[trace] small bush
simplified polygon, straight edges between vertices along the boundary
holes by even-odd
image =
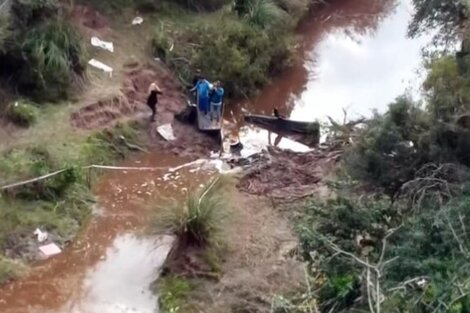
[[[23,101],[19,101],[11,104],[7,108],[6,113],[6,117],[12,122],[20,126],[27,127],[31,126],[36,122],[38,114],[38,109],[33,105]]]
[[[226,178],[218,177],[208,184],[198,192],[189,194],[187,200],[184,204],[174,204],[162,208],[158,215],[157,228],[169,231],[178,237],[178,240],[184,245],[195,245],[199,246],[210,245],[217,246],[221,244],[221,235],[223,232],[223,225],[226,218],[227,210],[227,194],[224,190],[227,184]]]
[[[59,20],[52,20],[44,24],[29,31],[22,40],[19,49],[25,57],[24,62],[21,66],[18,77],[18,83],[20,88],[24,93],[29,94],[39,100],[48,100],[53,101],[66,98],[69,94],[72,82],[77,78],[83,75],[85,67],[85,59],[84,61],[85,50],[82,44],[80,35],[68,22]]]
[[[237,98],[253,94],[269,82],[271,75],[289,66],[292,54],[292,40],[284,31],[262,31],[229,15],[223,15],[194,21],[186,28],[177,30],[172,27],[159,27],[153,41],[155,53],[171,67],[187,85],[191,80],[191,68],[200,68],[209,80],[219,79],[223,82],[227,97]]]

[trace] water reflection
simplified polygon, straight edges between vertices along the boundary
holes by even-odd
[[[410,0],[397,1],[391,0],[356,0],[344,1],[338,0],[314,13],[315,17],[302,25],[299,32],[303,34],[303,41],[299,51],[299,60],[292,69],[276,79],[255,98],[234,108],[232,115],[234,120],[239,126],[243,125],[242,115],[240,111],[242,107],[252,113],[270,114],[275,106],[284,114],[296,120],[309,121],[324,119],[328,115],[336,119],[343,118],[343,108],[348,110],[348,116],[369,115],[372,109],[383,111],[392,100],[407,90],[415,96],[419,96],[419,88],[423,77],[418,73],[422,70],[421,55],[422,48],[429,42],[429,37],[411,39],[407,37],[407,28],[412,16],[413,7]],[[251,128],[243,133],[250,138],[260,132]]]

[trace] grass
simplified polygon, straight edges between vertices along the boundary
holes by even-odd
[[[220,246],[223,241],[224,222],[227,222],[228,209],[227,186],[229,182],[226,178],[221,176],[216,178],[206,185],[200,191],[189,193],[186,202],[183,204],[176,203],[164,207],[159,210],[157,225],[159,229],[168,231],[175,235],[183,245],[196,246]]]
[[[1,284],[15,278],[19,276],[24,269],[25,268],[21,265],[12,261],[5,259],[0,256],[0,284]]]
[[[188,308],[187,301],[188,297],[195,287],[192,281],[186,278],[180,277],[173,275],[168,275],[168,276],[161,278],[158,283],[155,287],[155,292],[159,294],[159,298],[160,306],[161,310],[166,313],[170,313],[187,312]]]
[[[22,101],[17,101],[7,106],[6,111],[6,116],[8,120],[19,126],[28,127],[34,124],[37,120],[38,113],[38,109],[33,105],[29,103]]]
[[[36,183],[14,188],[0,194],[0,262],[4,250],[14,251],[13,257],[25,260],[34,260],[36,252],[31,250],[31,244],[34,239],[32,235],[34,229],[39,228],[48,232],[58,244],[64,244],[75,236],[90,215],[92,205],[94,198],[88,185],[89,181],[81,167],[92,163],[99,164],[112,164],[118,159],[128,156],[131,151],[121,138],[125,138],[130,144],[138,141],[137,123],[128,124],[119,124],[114,128],[105,130],[89,135],[83,134],[74,138],[71,142],[65,143],[66,137],[56,136],[57,142],[37,145],[29,143],[16,148],[7,148],[0,152],[0,171],[3,175],[0,179],[0,185],[21,181],[65,168],[66,171],[58,175]],[[1,276],[10,277],[11,275],[2,272],[3,263],[0,263],[0,284],[2,281]]]

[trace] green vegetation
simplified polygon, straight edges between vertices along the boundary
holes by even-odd
[[[15,263],[9,260],[0,257],[0,282],[4,282],[15,278],[19,275],[22,269],[22,266]]]
[[[62,14],[57,1],[53,0],[34,1],[28,0],[13,0],[10,14],[7,19],[3,18],[1,25],[5,26],[4,30],[0,27],[1,40],[0,63],[8,65],[1,70],[1,76],[9,79],[22,94],[32,97],[39,101],[52,101],[63,100],[67,98],[72,87],[72,83],[77,83],[83,76],[85,68],[85,50],[82,45],[81,37]]]
[[[177,8],[172,9],[177,11],[167,15],[157,27],[153,43],[155,54],[165,62],[179,77],[183,83],[187,84],[191,81],[194,68],[200,68],[209,79],[218,79],[223,82],[228,96],[236,98],[250,95],[267,84],[272,76],[290,66],[294,44],[292,32],[299,19],[306,13],[307,9],[313,2],[307,1],[296,1],[294,5],[283,1],[274,2],[270,0],[237,1],[233,9],[225,9],[209,14],[194,15]],[[178,14],[177,21],[171,17]]]
[[[33,105],[29,103],[22,101],[17,101],[10,104],[6,109],[6,116],[9,120],[15,124],[20,125],[18,126],[28,127],[32,125],[36,122],[38,115],[38,109]]]
[[[218,177],[205,186],[201,190],[196,193],[189,193],[186,202],[182,205],[178,203],[161,208],[158,215],[157,227],[168,231],[177,236],[178,240],[184,245],[209,246],[220,246],[222,243],[223,227],[226,220],[228,207],[227,194],[226,190],[228,182],[226,178],[222,177]]]
[[[422,313],[441,312],[470,312],[470,302],[468,229],[470,218],[468,208],[470,197],[468,186],[469,177],[470,127],[469,118],[470,104],[468,90],[470,75],[468,67],[462,66],[461,58],[467,50],[453,54],[443,54],[428,61],[428,73],[424,85],[426,104],[414,102],[409,96],[398,97],[384,114],[376,114],[354,133],[354,143],[348,148],[334,185],[336,196],[328,201],[311,200],[305,206],[296,224],[303,258],[308,262],[308,290],[291,297],[281,297],[276,306],[276,312],[418,312]],[[425,27],[438,27],[441,36],[451,36],[464,29],[459,26],[462,16],[456,16],[457,11],[463,14],[467,12],[461,1],[413,1],[418,10],[409,31],[418,33]]]
[[[107,129],[92,135],[87,138],[79,138],[64,147],[61,142],[47,146],[30,146],[14,148],[3,151],[0,158],[1,185],[22,181],[57,171],[64,170],[56,175],[40,181],[4,190],[0,197],[0,283],[10,278],[14,273],[11,265],[15,265],[2,256],[8,250],[8,257],[23,260],[34,260],[37,252],[34,246],[32,233],[37,228],[47,231],[57,243],[63,245],[74,237],[89,216],[94,199],[89,188],[90,180],[94,177],[88,177],[90,173],[81,168],[93,164],[111,164],[118,159],[128,156],[139,141],[137,134],[139,125],[135,123],[129,124],[118,124],[114,129]]]
[[[409,27],[409,34],[413,37],[429,30],[430,29],[435,29],[438,31],[435,39],[437,39],[439,43],[447,43],[455,40],[461,26],[468,18],[468,0],[413,0],[413,3],[416,10],[413,20]]]
[[[167,313],[171,313],[186,312],[186,302],[189,295],[194,288],[193,283],[187,279],[179,277],[172,275],[168,275],[168,276],[161,278],[155,286],[155,290],[159,295],[160,308],[163,312]]]

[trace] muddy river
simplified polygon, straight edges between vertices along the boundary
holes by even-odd
[[[216,171],[213,165],[187,164],[190,160],[154,152],[128,161],[122,166],[143,167],[156,167],[152,170],[108,171],[93,188],[99,200],[90,223],[74,243],[58,256],[37,264],[28,276],[0,288],[0,313],[152,313],[158,311],[157,298],[150,291],[149,284],[159,276],[159,269],[171,247],[173,238],[166,236],[154,237],[146,235],[144,230],[156,208],[168,201],[182,201],[188,188],[196,188],[207,181]],[[299,60],[292,69],[280,76],[256,98],[241,104],[228,113],[227,120],[239,125],[242,141],[257,141],[267,144],[267,132],[241,125],[241,108],[256,113],[270,113],[275,106],[284,114],[300,120],[322,119],[327,115],[337,118],[342,118],[342,109],[346,108],[351,115],[369,114],[371,109],[384,110],[387,104],[409,87],[411,94],[419,95],[421,59],[420,52],[426,39],[410,40],[405,36],[412,9],[410,1],[364,0],[336,0],[303,24],[299,31],[303,38],[299,53]],[[289,148],[296,144],[282,138],[279,146]]]

